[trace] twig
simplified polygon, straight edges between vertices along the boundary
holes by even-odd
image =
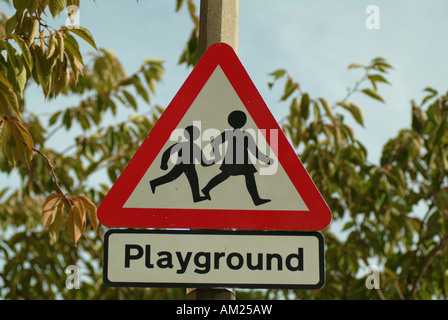
[[[56,187],[61,194],[65,194],[64,193],[59,184],[56,176],[54,170],[54,168],[50,160],[44,153],[39,150],[35,148],[32,148],[32,150],[40,155],[46,160],[49,167],[55,183]]]
[[[58,180],[55,173],[54,168],[50,160],[47,155],[46,155],[42,152],[39,150],[35,148],[32,148],[32,150],[42,156],[46,161],[51,172],[54,182],[59,193],[62,194],[65,199],[70,205],[71,206],[72,205],[70,200],[67,196],[63,191],[58,182]],[[24,143],[24,141],[21,142]]]
[[[426,261],[415,279],[410,292],[407,298],[409,301],[409,299],[413,299],[417,289],[417,286],[423,276],[426,272],[435,257],[441,252],[448,241],[448,235],[446,235],[440,242],[431,252],[428,256]]]
[[[363,77],[359,80],[357,81],[353,87],[354,88],[349,89],[346,96],[345,96],[341,102],[343,102],[347,101],[352,94],[356,92],[361,84],[362,83],[366,80],[367,80],[369,74],[368,69],[365,69],[365,73]]]

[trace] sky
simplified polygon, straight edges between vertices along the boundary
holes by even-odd
[[[395,68],[387,76],[393,86],[380,85],[379,91],[385,100],[385,105],[357,93],[351,98],[364,109],[365,116],[365,129],[351,121],[358,137],[368,148],[370,161],[377,163],[383,145],[401,129],[410,124],[410,101],[414,99],[419,102],[424,94],[422,90],[429,86],[444,92],[448,89],[448,43],[445,36],[448,29],[448,0],[379,0],[375,1],[353,0],[239,0],[239,57],[264,100],[278,121],[288,112],[288,103],[279,103],[283,82],[276,85],[271,91],[266,84],[272,80],[268,73],[280,68],[285,68],[311,97],[325,97],[331,104],[345,97],[347,88],[352,86],[362,75],[360,70],[346,70],[347,66],[353,62],[367,64],[375,57],[383,57]],[[159,84],[157,94],[154,101],[162,106],[167,106],[192,70],[176,63],[192,28],[185,5],[179,13],[174,13],[175,0],[124,1],[120,0],[82,1],[79,13],[79,22],[92,32],[98,46],[114,50],[129,74],[138,69],[144,58],[159,57],[165,60],[166,73],[163,83]],[[369,15],[365,9],[373,3],[380,9],[380,29],[366,29],[365,22]],[[86,51],[91,49],[85,44]],[[67,17],[61,16],[63,22]]]
[[[347,88],[352,86],[362,75],[359,70],[347,70],[347,66],[353,62],[367,64],[375,57],[384,57],[394,68],[387,77],[392,86],[380,85],[379,91],[385,100],[385,105],[360,94],[353,95],[352,100],[362,107],[365,115],[365,127],[358,126],[348,115],[348,123],[353,126],[357,138],[367,147],[369,162],[378,163],[382,148],[401,129],[409,126],[411,119],[410,102],[413,98],[419,103],[424,95],[422,90],[429,86],[445,93],[448,88],[448,42],[446,36],[448,29],[448,1],[444,0],[312,0],[239,0],[239,47],[238,56],[275,118],[279,121],[289,110],[289,104],[278,102],[283,90],[283,82],[269,89],[267,83],[272,80],[268,73],[280,68],[285,68],[311,97],[324,97],[332,104],[345,96]],[[79,23],[91,31],[98,46],[110,49],[115,52],[129,74],[135,72],[145,58],[156,57],[164,59],[166,72],[162,83],[158,84],[154,102],[164,107],[168,105],[192,70],[177,62],[192,29],[192,25],[185,5],[179,13],[175,13],[175,0],[95,0],[82,0],[79,12]],[[40,88],[30,88],[27,93],[27,106],[36,113],[46,113],[78,104],[74,99],[61,97],[55,101],[45,102]],[[369,16],[365,9],[370,5],[375,5],[379,8],[380,29],[368,29],[364,23]],[[54,137],[51,142],[62,150],[67,146],[67,137],[62,134]],[[16,176],[0,174],[0,180],[14,183]],[[52,25],[57,26],[65,22],[67,17],[63,14]],[[83,53],[92,49],[87,45],[82,44]],[[9,9],[1,7],[0,11],[13,12]],[[141,111],[149,107],[142,104]]]

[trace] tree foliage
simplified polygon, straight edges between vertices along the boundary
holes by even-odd
[[[139,69],[128,75],[115,53],[96,43],[91,33],[82,26],[53,28],[48,21],[62,14],[70,4],[79,6],[81,1],[2,1],[14,7],[15,14],[9,17],[1,13],[0,24],[0,171],[19,176],[18,186],[0,186],[0,298],[12,299],[177,299],[186,297],[183,289],[107,288],[102,281],[102,239],[105,229],[96,218],[96,208],[164,110],[154,102],[157,84],[164,75],[163,59],[146,58]],[[379,103],[385,103],[380,91],[382,85],[390,85],[387,75],[393,68],[384,58],[375,58],[368,64],[353,63],[348,66],[349,72],[361,72],[360,78],[341,100],[333,102],[305,91],[287,70],[281,69],[271,73],[270,87],[284,85],[279,105],[289,104],[289,112],[280,124],[333,212],[333,223],[342,225],[342,233],[334,233],[331,228],[323,231],[326,241],[326,285],[321,290],[275,290],[238,292],[239,298],[348,299],[414,299],[447,298],[448,282],[448,133],[448,93],[442,94],[431,88],[424,89],[426,96],[421,102],[411,101],[412,125],[399,131],[383,148],[380,164],[369,163],[366,149],[345,120],[349,117],[364,127],[364,114],[355,97],[364,94]],[[176,0],[173,11],[187,10],[192,22],[192,31],[178,62],[194,67],[198,59],[197,47],[199,23],[197,9],[193,1]],[[36,114],[30,111],[26,89],[36,84],[48,102],[62,97],[76,97],[77,103],[57,109],[49,115]],[[366,266],[377,264],[381,271],[380,290],[366,290]],[[77,265],[82,271],[81,289],[66,289],[66,266]],[[62,151],[50,146],[51,136],[71,133],[74,142]],[[122,110],[133,111],[126,121],[107,122]],[[90,183],[98,173],[107,172],[109,183]],[[89,45],[91,54],[80,51],[80,40]]]
[[[364,125],[362,109],[352,100],[356,93],[364,94],[381,102],[385,102],[378,91],[379,83],[389,84],[386,75],[392,68],[383,58],[376,58],[367,65],[356,63],[349,65],[348,69],[362,69],[363,75],[342,100],[331,104],[323,98],[312,98],[284,69],[271,73],[273,80],[269,86],[284,78],[284,93],[280,100],[290,102],[290,111],[283,123],[283,129],[297,149],[299,156],[333,212],[333,223],[343,223],[343,238],[327,229],[323,232],[326,238],[326,286],[318,291],[294,291],[293,297],[307,299],[366,299],[370,298],[391,299],[415,299],[448,298],[448,251],[447,247],[448,235],[448,154],[448,93],[443,95],[428,87],[424,90],[427,94],[420,104],[412,101],[412,126],[402,130],[384,146],[379,164],[370,163],[367,159],[367,149],[355,136],[353,130],[346,123],[345,118],[348,114],[360,125]],[[366,267],[372,264],[377,265],[381,269],[380,290],[367,290],[365,285]]]

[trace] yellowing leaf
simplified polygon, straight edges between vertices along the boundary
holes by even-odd
[[[42,213],[42,222],[45,228],[49,227],[54,222],[59,205],[59,203],[62,199],[63,195],[59,193],[55,193],[48,196],[44,203]]]
[[[58,59],[61,61],[63,61],[64,57],[64,40],[63,36],[60,32],[56,30],[55,33],[56,40],[57,44],[58,52],[57,51],[58,57]]]
[[[97,215],[97,208],[96,206],[91,200],[84,196],[79,196],[78,199],[83,205],[86,213],[87,213],[89,217],[93,227],[95,231],[96,232],[99,225],[99,221]]]
[[[63,219],[64,205],[65,207],[64,201],[59,201],[57,207],[55,215],[53,222],[49,227],[49,232],[54,241],[56,241],[57,236],[61,227]]]
[[[70,64],[72,69],[73,77],[74,84],[76,85],[80,74],[82,74],[82,66],[78,59],[72,54],[70,50],[65,50],[65,52],[70,62]]]
[[[83,205],[79,203],[79,202],[75,200],[72,205],[70,211],[69,216],[67,222],[68,230],[70,238],[74,241],[76,247],[77,242],[81,236],[83,232],[85,227],[84,218],[84,213],[81,206]]]
[[[34,19],[32,24],[31,27],[29,34],[28,43],[29,45],[33,44],[37,35],[39,26],[39,21],[38,19]]]
[[[57,43],[56,36],[55,34],[51,33],[49,41],[48,46],[47,54],[46,55],[47,59],[51,58],[56,51],[56,47]]]
[[[26,128],[18,121],[12,120],[12,121],[15,125],[19,131],[20,134],[26,146],[29,150],[31,153],[34,146],[32,138],[30,134]]]

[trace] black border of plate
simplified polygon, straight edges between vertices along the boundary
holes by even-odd
[[[215,287],[222,288],[259,288],[298,289],[319,289],[323,287],[325,283],[324,238],[320,232],[314,231],[268,231],[246,230],[158,230],[136,229],[109,229],[104,236],[103,274],[103,282],[110,287],[161,287],[204,288],[211,288]],[[270,284],[231,283],[199,283],[159,282],[155,283],[141,282],[116,282],[108,280],[108,265],[107,260],[109,245],[109,236],[115,233],[134,233],[157,234],[175,234],[208,235],[212,234],[221,235],[249,235],[284,236],[312,236],[318,238],[319,244],[319,282],[314,285],[304,284],[278,284],[280,285]]]

